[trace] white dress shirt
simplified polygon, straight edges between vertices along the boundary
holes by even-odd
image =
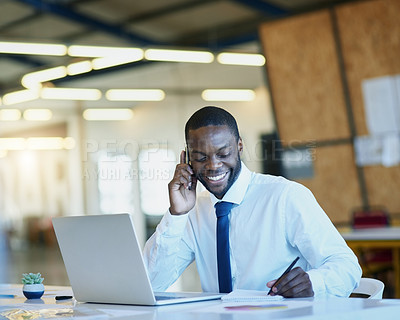
[[[309,275],[315,296],[333,295],[338,296],[348,296],[357,285],[361,276],[361,269],[355,256],[307,188],[295,182],[289,181],[284,178],[250,172],[242,162],[241,174],[221,200],[234,203],[230,216],[230,255],[233,289],[267,290],[266,283],[271,280],[277,279],[296,257],[301,257],[296,266],[302,267]],[[213,195],[206,191],[198,195],[195,207],[186,215],[174,216],[167,212],[157,227],[156,231],[145,245],[144,257],[149,273],[150,280],[155,291],[164,291],[175,282],[187,266],[195,259],[202,287],[204,292],[218,292],[216,240],[216,218],[214,204],[220,201]]]

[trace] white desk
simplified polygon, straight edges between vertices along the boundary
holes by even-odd
[[[356,255],[360,256],[362,249],[385,248],[389,248],[392,250],[393,262],[393,266],[395,277],[395,297],[400,299],[400,227],[388,227],[384,228],[372,228],[352,230],[345,232],[340,232],[349,246],[354,251]]]
[[[45,286],[45,296],[39,300],[26,300],[19,292],[21,286],[14,285],[0,289],[0,293],[17,293],[17,297],[10,299],[0,299],[0,319],[6,315],[10,319],[23,319],[19,316],[23,311],[30,312],[34,315],[42,314],[42,319],[52,314],[59,319],[72,318],[80,320],[105,319],[178,320],[221,320],[282,319],[286,318],[295,319],[307,319],[314,320],[321,319],[348,320],[361,319],[365,320],[388,319],[397,319],[400,312],[400,300],[381,300],[350,298],[336,298],[323,300],[311,299],[288,299],[257,304],[283,304],[289,306],[285,309],[273,309],[238,311],[228,311],[224,307],[231,304],[219,300],[213,301],[198,302],[167,306],[154,307],[119,305],[79,303],[73,300],[68,300],[56,303],[54,298],[55,294],[62,294],[73,293],[69,287],[63,287]],[[233,305],[244,305],[249,303],[237,303]]]

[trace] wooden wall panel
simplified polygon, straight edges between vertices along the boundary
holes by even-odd
[[[324,140],[350,137],[349,130],[338,63],[333,35],[330,14],[328,10],[315,13],[308,14],[261,25],[260,34],[267,61],[268,74],[277,120],[278,129],[283,145],[288,145],[294,141],[305,143],[310,140]]]
[[[366,125],[361,85],[362,80],[365,79],[389,75],[400,74],[400,0],[378,0],[376,1],[364,1],[340,6],[335,9],[337,17],[339,31],[351,100],[357,131],[357,135],[365,135],[369,134]]]
[[[336,8],[337,17],[350,96],[358,135],[369,135],[366,123],[361,84],[363,79],[400,74],[400,0],[379,0],[377,1],[367,1],[344,5]],[[385,206],[392,213],[400,213],[400,166],[388,168],[382,166],[364,167],[367,192],[370,205],[376,205]]]
[[[315,177],[311,179],[302,179],[297,181],[311,189],[317,200],[334,223],[344,223],[349,222],[349,217],[353,209],[362,205],[353,154],[353,150],[351,145],[345,145],[333,146],[316,148],[314,167]]]
[[[387,168],[381,166],[365,167],[365,178],[370,205],[375,206],[382,206],[386,208],[391,215],[400,213],[400,168],[399,166]]]
[[[400,0],[371,0],[344,4],[329,11],[325,10],[264,24],[260,28],[260,35],[267,61],[267,70],[278,130],[284,146],[288,146],[294,141],[306,143],[310,140],[317,140],[315,167],[315,176],[311,179],[298,180],[311,189],[322,206],[334,222],[350,221],[350,213],[354,208],[362,205],[361,191],[365,189],[369,206],[384,206],[393,214],[400,214],[400,166],[388,168],[381,166],[364,167],[359,172],[355,164],[353,146],[341,138],[352,138],[349,128],[352,121],[356,129],[356,135],[369,135],[366,125],[361,85],[363,79],[400,74]],[[349,93],[349,103],[354,119],[347,114],[344,96],[346,89]],[[347,81],[343,82],[339,66],[342,57]],[[334,140],[337,145],[319,146],[318,141]],[[336,24],[338,33],[336,38],[334,34]],[[337,47],[341,50],[338,56]]]

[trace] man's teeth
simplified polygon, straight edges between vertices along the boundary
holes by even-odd
[[[222,174],[217,176],[209,176],[207,177],[209,180],[216,181],[220,180],[227,174],[225,173]]]

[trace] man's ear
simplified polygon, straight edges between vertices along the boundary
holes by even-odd
[[[239,137],[238,143],[238,147],[239,155],[242,156],[243,150],[243,143],[241,137]]]

